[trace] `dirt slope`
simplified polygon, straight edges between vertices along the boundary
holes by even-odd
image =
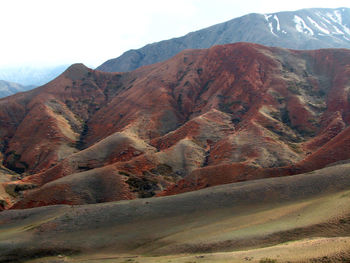
[[[181,259],[180,254],[204,253],[223,251],[237,251],[251,249],[246,252],[240,252],[236,258],[240,259],[255,253],[255,261],[266,255],[288,255],[277,245],[288,241],[299,241],[295,243],[289,243],[290,249],[294,249],[306,242],[310,248],[313,244],[305,238],[317,238],[325,245],[337,242],[350,241],[344,237],[350,233],[350,195],[349,164],[342,164],[305,174],[279,178],[273,178],[219,186],[174,196],[78,206],[60,205],[21,210],[9,210],[0,213],[0,262],[14,262],[40,256],[75,254],[79,257],[92,258],[99,254],[145,256],[174,254]],[[316,252],[312,250],[301,255],[306,257],[319,255],[332,256],[336,251],[345,252],[348,248],[345,244],[337,249]],[[269,252],[263,253],[256,248],[271,246]],[[220,261],[225,255],[212,254]],[[188,256],[176,262],[185,262],[192,256]],[[339,237],[339,241],[332,239],[321,239]],[[212,256],[204,254],[204,259]]]

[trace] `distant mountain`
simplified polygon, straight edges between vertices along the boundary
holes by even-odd
[[[20,84],[12,82],[4,81],[5,80],[0,80],[0,98],[12,95],[18,92],[26,91],[32,89],[36,87],[34,86],[24,86]]]
[[[69,65],[59,65],[61,66],[39,67],[33,67],[29,66],[21,67],[4,67],[0,68],[0,79],[6,80],[6,81],[19,83],[22,85],[30,85],[39,86],[45,84],[55,78],[63,72]]]
[[[121,72],[130,71],[142,66],[166,60],[185,49],[208,48],[214,45],[241,42],[249,42],[256,43],[268,46],[275,46],[293,49],[345,48],[350,48],[350,8],[325,9],[315,8],[313,9],[306,9],[290,12],[282,12],[267,14],[250,14],[188,34],[184,36],[147,45],[141,49],[133,50],[129,50],[119,57],[107,61],[98,67],[97,70],[109,72]]]

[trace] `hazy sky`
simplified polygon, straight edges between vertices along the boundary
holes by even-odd
[[[293,0],[289,1],[277,0],[176,0],[80,0],[0,0],[0,66],[43,65],[71,64],[77,62],[82,62],[91,67],[97,66],[106,60],[120,55],[127,50],[138,48],[150,43],[178,36],[218,23],[253,12],[264,13],[294,10],[313,7],[350,7],[350,0]]]

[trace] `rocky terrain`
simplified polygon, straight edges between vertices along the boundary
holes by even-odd
[[[130,71],[142,66],[151,64],[168,59],[185,49],[209,48],[215,45],[242,42],[247,42],[256,43],[268,46],[273,46],[294,49],[344,48],[350,48],[350,8],[344,8],[330,9],[324,8],[315,8],[311,9],[304,9],[296,11],[265,14],[250,14],[188,34],[184,36],[147,45],[139,49],[127,51],[119,57],[114,59],[108,60],[96,69],[109,72],[121,72]]]
[[[297,51],[245,43],[237,43],[200,50],[187,50],[167,61],[124,73],[109,73],[92,70],[81,64],[72,65],[60,76],[44,86],[0,100],[0,148],[2,156],[0,195],[0,209],[18,209],[60,204],[79,205],[176,194],[228,183],[305,173],[350,159],[349,100],[350,51],[342,49],[328,49],[309,51]]]

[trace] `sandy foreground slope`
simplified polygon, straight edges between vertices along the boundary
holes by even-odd
[[[316,262],[348,262],[350,249],[350,170],[350,164],[340,164],[306,174],[287,177],[266,179],[213,187],[194,192],[172,196],[77,206],[58,205],[22,210],[8,210],[0,213],[0,262],[92,262],[257,262],[265,258],[275,259],[279,262],[306,262],[309,258]]]
[[[345,252],[350,250],[350,238],[346,237],[337,237],[335,238],[318,238],[310,239],[294,242],[290,242],[275,246],[264,248],[233,252],[225,252],[205,254],[186,254],[166,256],[139,256],[123,254],[115,254],[105,253],[80,256],[65,256],[61,255],[52,257],[47,257],[28,261],[28,263],[72,262],[97,262],[124,263],[128,262],[133,263],[141,262],[146,263],[151,263],[156,262],[161,263],[166,262],[181,263],[214,262],[218,263],[253,262],[349,262],[349,257],[350,253]]]

